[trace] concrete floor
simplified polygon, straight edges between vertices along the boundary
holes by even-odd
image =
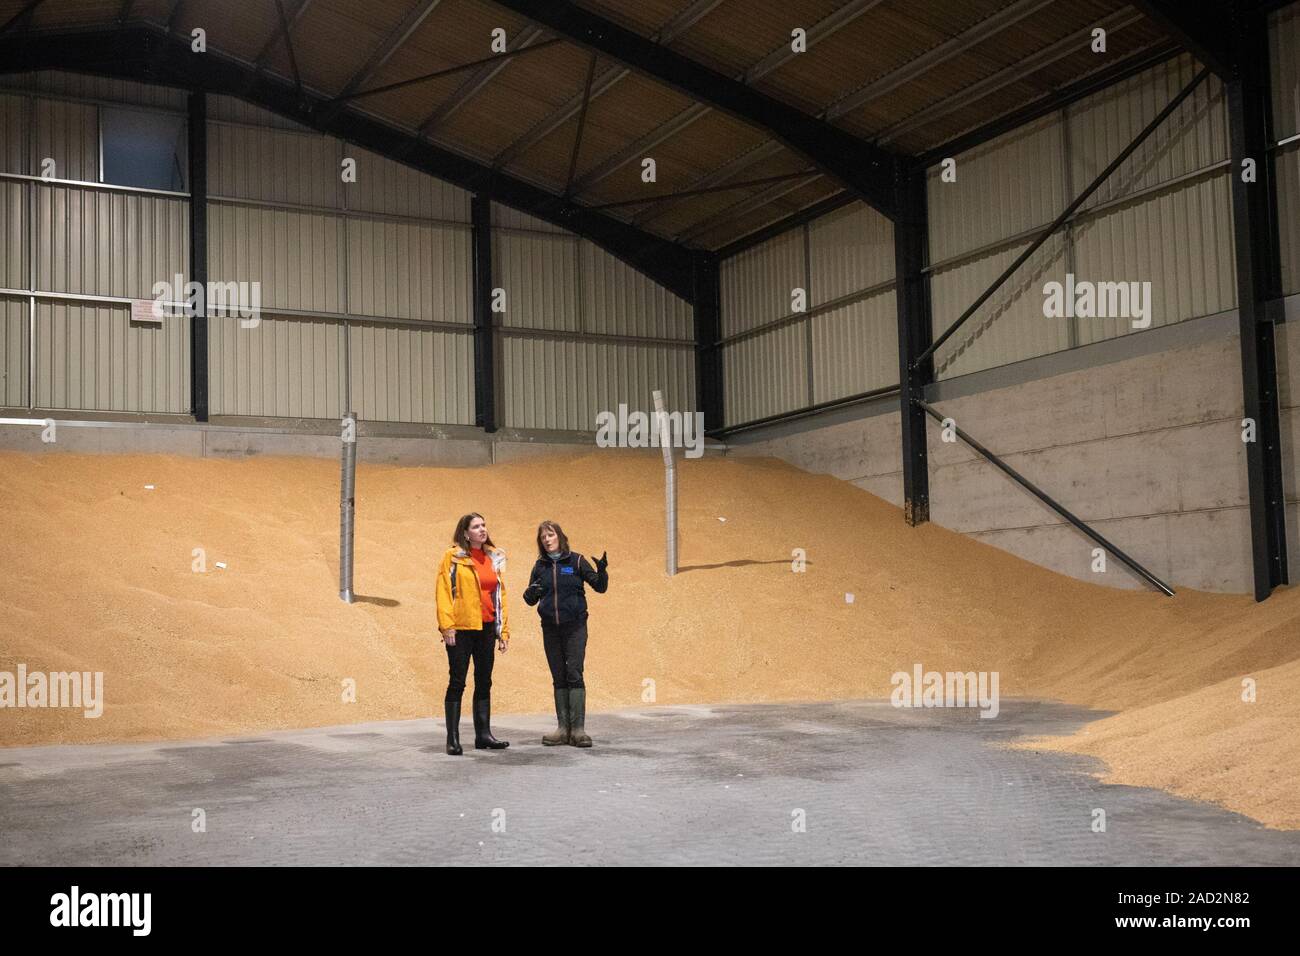
[[[1300,833],[1268,831],[1242,816],[1152,790],[1102,786],[1088,774],[1098,766],[1089,758],[1002,749],[999,745],[1026,734],[1070,732],[1089,715],[1078,708],[1031,701],[1003,701],[1001,715],[990,721],[969,710],[898,710],[882,702],[655,708],[591,716],[594,749],[543,748],[538,737],[554,723],[539,716],[500,718],[494,730],[513,745],[505,752],[472,751],[457,759],[444,755],[441,724],[425,720],[270,733],[254,738],[177,743],[0,749],[0,864],[80,865],[339,864],[826,864],[1235,865],[1300,863]],[[1093,808],[1106,809],[1108,832],[1092,833]],[[206,833],[191,829],[196,807],[206,814]],[[791,827],[801,809],[807,831]]]

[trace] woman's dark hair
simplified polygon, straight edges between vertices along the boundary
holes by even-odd
[[[468,527],[475,518],[483,519],[482,515],[478,513],[468,513],[460,518],[453,535],[453,542],[467,552],[472,549],[467,535]],[[485,547],[495,547],[489,535],[484,542]]]
[[[569,551],[569,543],[567,537],[560,526],[555,521],[545,520],[539,525],[537,533],[537,541],[539,557],[544,558],[548,556],[547,551],[542,541],[543,531],[552,530],[558,538],[558,547],[561,554]]]

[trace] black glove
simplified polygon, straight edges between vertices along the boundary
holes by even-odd
[[[603,572],[606,570],[608,562],[607,557],[607,552],[603,552],[601,557],[597,560],[595,565],[598,572]]]

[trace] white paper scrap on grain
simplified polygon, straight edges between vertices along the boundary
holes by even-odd
[[[215,562],[215,566],[220,569],[226,569],[227,565],[225,562]]]
[[[155,490],[155,486],[151,484],[149,484],[144,486],[145,490]]]
[[[847,604],[854,604],[854,593],[845,593],[845,600]]]

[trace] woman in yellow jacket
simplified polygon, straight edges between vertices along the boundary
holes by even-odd
[[[477,512],[460,518],[453,536],[454,543],[443,555],[438,574],[436,592],[438,625],[448,655],[450,678],[445,697],[447,736],[446,752],[450,755],[460,755],[459,726],[462,698],[471,658],[474,665],[473,713],[476,749],[505,749],[509,744],[493,737],[490,728],[490,695],[494,641],[500,653],[506,653],[509,638],[504,587],[501,577],[505,567],[505,552],[494,546],[488,534],[485,519]]]

